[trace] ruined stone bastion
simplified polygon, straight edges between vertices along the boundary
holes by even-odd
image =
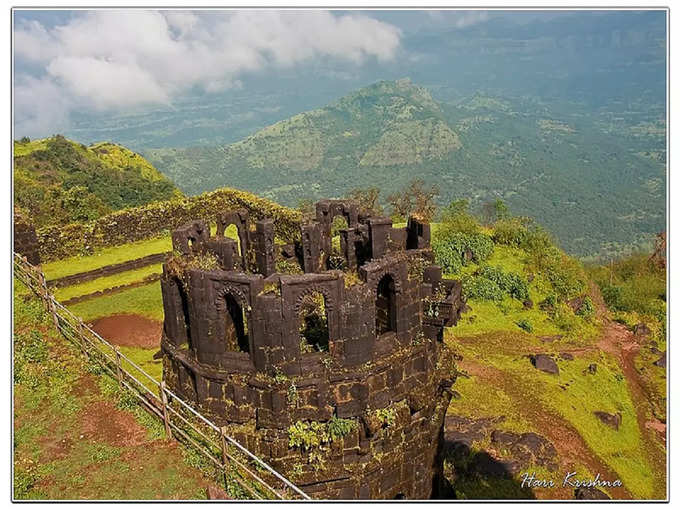
[[[360,216],[357,203],[346,200],[322,200],[316,204],[316,218],[301,224],[299,240],[291,244],[277,244],[271,218],[251,223],[245,209],[218,214],[215,236],[204,221],[193,221],[172,232],[174,256],[165,263],[161,282],[165,319],[161,345],[164,381],[173,391],[196,406],[248,449],[270,463],[312,497],[327,499],[427,499],[436,494],[441,475],[439,452],[443,422],[455,378],[452,359],[443,342],[444,327],[455,324],[464,305],[459,281],[442,279],[441,267],[434,265],[430,242],[430,225],[411,216],[405,228],[395,228],[389,218]],[[225,229],[233,223],[238,230],[238,241],[224,236]],[[336,217],[345,218],[340,227]]]

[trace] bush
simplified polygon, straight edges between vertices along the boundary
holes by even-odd
[[[479,225],[477,221],[469,212],[469,202],[465,200],[452,201],[452,202],[442,210],[441,215],[440,235],[444,234],[446,236],[453,233],[459,233],[474,234],[479,232]]]
[[[458,232],[441,235],[433,244],[432,247],[437,262],[442,268],[445,273],[454,273],[458,271],[470,261],[478,263],[488,259],[493,254],[493,241],[489,236],[479,233],[471,234]]]
[[[479,276],[472,276],[464,281],[462,290],[463,294],[466,299],[476,299],[494,301],[500,301],[503,297],[503,291],[495,281]]]
[[[533,327],[529,320],[523,319],[521,319],[515,323],[521,329],[529,333],[533,332]]]
[[[579,307],[576,311],[576,314],[585,318],[589,318],[593,316],[595,311],[595,307],[590,296],[586,296]]]

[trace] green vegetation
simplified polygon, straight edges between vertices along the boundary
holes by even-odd
[[[205,487],[211,483],[199,472],[180,460],[177,447],[165,441],[162,423],[128,399],[112,379],[106,376],[98,378],[91,374],[96,371],[54,328],[40,301],[15,279],[14,298],[14,353],[15,367],[14,390],[13,495],[16,500],[157,499],[205,499]]]
[[[123,272],[108,276],[98,278],[80,284],[54,289],[54,295],[56,299],[63,302],[72,298],[82,296],[115,287],[122,286],[138,282],[154,274],[158,274],[162,273],[162,264],[153,264],[137,269]]]
[[[357,425],[354,420],[339,418],[334,416],[327,422],[305,421],[299,421],[290,426],[288,430],[289,442],[289,446],[302,449],[308,451],[316,447],[321,447],[327,444],[340,439],[350,433]]]
[[[269,126],[237,143],[218,147],[193,147],[185,149],[150,149],[144,154],[187,193],[196,193],[229,184],[292,206],[303,198],[342,197],[352,189],[379,186],[384,194],[378,202],[387,203],[387,196],[404,187],[415,174],[428,185],[440,185],[439,206],[460,197],[476,197],[469,204],[474,211],[481,211],[487,203],[500,200],[518,214],[530,215],[545,224],[569,253],[594,257],[622,254],[636,246],[646,247],[665,223],[665,168],[661,158],[641,157],[637,153],[665,153],[665,124],[650,117],[654,130],[631,131],[630,121],[638,126],[640,118],[617,123],[605,114],[594,114],[586,105],[553,101],[547,103],[533,97],[503,98],[478,93],[464,98],[457,94],[448,103],[435,101],[427,90],[405,81],[381,82],[353,92],[326,107],[300,114]]]
[[[42,268],[48,280],[58,279],[67,276],[100,268],[106,266],[120,263],[154,254],[172,251],[172,244],[169,233],[166,232],[162,237],[155,238],[109,247],[100,248],[92,255],[76,256],[44,263]]]
[[[663,264],[646,254],[637,254],[606,265],[588,267],[588,272],[600,288],[607,307],[612,311],[614,318],[632,330],[644,324],[649,330],[648,339],[642,338],[639,352],[635,358],[635,367],[640,376],[646,392],[649,396],[654,416],[662,421],[666,420],[666,398],[667,377],[665,368],[652,364],[666,354],[667,347],[666,312],[667,306],[666,297],[666,270]]]
[[[26,210],[36,226],[56,225],[93,220],[112,211],[155,201],[182,196],[174,185],[141,156],[123,147],[109,143],[100,143],[87,147],[58,135],[48,139],[35,141],[14,141],[14,204]]]
[[[86,321],[91,321],[106,316],[120,314],[135,314],[159,321],[163,321],[163,313],[162,298],[160,288],[160,282],[156,281],[150,284],[87,300],[68,307],[74,314]]]

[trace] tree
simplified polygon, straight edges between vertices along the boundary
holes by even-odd
[[[468,233],[470,234],[479,232],[479,227],[477,221],[469,212],[469,201],[465,199],[451,201],[448,206],[443,209],[440,216],[441,216],[442,229],[452,233],[455,232]]]
[[[381,216],[384,214],[383,209],[378,200],[381,191],[376,187],[363,188],[355,188],[347,194],[347,198],[354,200],[359,204],[359,214],[364,217],[372,217]]]
[[[435,199],[439,194],[439,187],[435,184],[427,188],[423,180],[418,178],[413,180],[407,184],[403,190],[390,195],[387,199],[392,209],[392,216],[395,221],[404,221],[407,217],[412,215],[423,221],[431,221],[435,215],[436,209]]]
[[[494,222],[500,220],[508,219],[510,216],[509,209],[503,200],[497,198],[497,199],[487,202],[482,206],[484,219],[489,224]]]

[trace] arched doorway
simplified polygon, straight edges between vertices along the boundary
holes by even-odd
[[[325,299],[323,295],[319,292],[313,292],[303,296],[299,309],[299,320],[300,348],[301,352],[317,352],[328,351],[329,345],[329,333]]]
[[[395,284],[391,275],[387,274],[382,277],[377,286],[375,306],[376,335],[381,335],[391,331],[396,331],[396,299]]]
[[[232,351],[249,353],[249,345],[247,317],[244,310],[236,299],[231,294],[227,294],[224,299],[226,303],[226,311],[224,319],[225,323],[225,342],[227,350]]]

